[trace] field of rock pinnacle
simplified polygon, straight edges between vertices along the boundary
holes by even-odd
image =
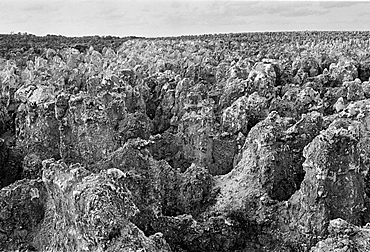
[[[370,250],[370,32],[309,31],[223,34],[159,38],[117,37],[90,37],[70,38],[59,36],[39,37],[27,34],[0,35],[0,251],[13,252],[95,252],[205,252],[209,251],[266,252],[365,252]]]

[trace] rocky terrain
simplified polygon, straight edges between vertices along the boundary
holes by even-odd
[[[370,32],[295,32],[289,33],[263,33],[127,40],[118,47],[106,47],[97,51],[92,46],[45,48],[28,58],[30,51],[19,51],[0,60],[0,251],[151,251],[196,252],[200,251],[271,252],[286,251],[319,252],[370,251]]]

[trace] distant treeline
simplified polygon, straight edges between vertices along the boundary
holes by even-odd
[[[168,37],[146,38],[148,40],[201,40],[205,42],[217,41],[223,43],[226,48],[233,50],[235,43],[247,43],[250,52],[257,54],[270,49],[271,45],[294,44],[298,46],[310,43],[317,44],[319,41],[325,43],[329,41],[344,42],[348,44],[366,43],[363,46],[369,45],[370,37],[370,31],[292,31],[288,32],[259,32],[241,33],[219,34],[188,35]],[[97,52],[102,52],[104,48],[110,48],[116,50],[125,42],[129,40],[140,39],[145,39],[143,37],[129,36],[125,37],[109,36],[98,36],[68,37],[60,35],[55,35],[37,36],[32,34],[22,33],[13,33],[9,34],[0,34],[0,58],[19,60],[22,58],[22,63],[26,60],[34,60],[36,56],[44,57],[48,48],[58,51],[64,48],[73,48],[78,49],[81,53],[88,49],[92,46]],[[261,43],[266,46],[261,47]]]
[[[68,47],[74,47],[77,49],[82,50],[91,46],[96,50],[101,52],[104,47],[116,49],[124,42],[128,40],[138,38],[134,36],[127,37],[105,36],[94,36],[72,37],[68,37],[60,35],[55,35],[37,36],[32,34],[22,33],[14,33],[10,34],[0,34],[0,57],[8,59],[13,58],[20,54],[27,54],[29,57],[34,58],[34,56],[41,56],[48,47],[56,50]]]

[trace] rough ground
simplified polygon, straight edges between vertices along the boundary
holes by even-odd
[[[298,42],[292,33],[260,34],[257,42],[252,35],[228,37],[148,40],[144,39],[128,40],[117,49],[105,48],[99,53],[92,48],[80,51],[75,48],[45,49],[45,53],[19,65],[20,58],[0,60],[0,251],[172,251],[186,252],[209,251],[293,251],[321,252],[332,251],[370,251],[370,52],[364,52],[364,47],[369,48],[369,34],[352,33],[353,41],[321,40],[320,34],[314,33]]]

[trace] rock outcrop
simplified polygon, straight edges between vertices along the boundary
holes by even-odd
[[[96,50],[88,44],[27,51],[22,48],[0,61],[0,251],[177,251],[181,252],[214,251],[313,251],[369,251],[370,195],[370,92],[368,58],[368,33],[347,33],[300,32],[296,33],[272,33],[206,36],[163,39],[129,39],[117,50],[109,46]]]
[[[18,109],[16,120],[16,127],[17,145],[22,149],[24,153],[29,154],[33,153],[39,155],[42,159],[51,158],[49,157],[59,158],[59,141],[60,135],[58,122],[54,115],[55,103],[52,101],[45,101],[37,99],[38,95],[33,102],[29,100],[25,103],[21,103]]]
[[[330,76],[330,80],[333,84],[334,85],[340,85],[345,81],[351,81],[355,80],[358,76],[358,71],[355,63],[353,60],[346,58],[340,58],[337,64],[333,63],[332,63],[329,68]]]
[[[19,179],[21,178],[22,166],[22,160],[23,156],[22,154],[17,148],[11,147],[7,145],[4,139],[0,138],[0,189],[3,187],[7,186]]]
[[[355,117],[359,114],[343,114],[344,118],[335,119],[326,130],[322,131],[314,140],[305,147],[303,154],[305,158],[303,165],[305,172],[305,176],[301,184],[301,188],[289,199],[286,205],[287,209],[279,213],[279,216],[284,216],[282,222],[289,223],[289,228],[278,231],[283,234],[288,230],[296,230],[297,236],[293,232],[288,235],[294,237],[295,243],[299,240],[303,247],[308,248],[328,235],[328,226],[330,221],[339,218],[356,225],[363,225],[369,221],[368,202],[368,197],[366,193],[367,183],[366,177],[369,171],[369,141],[368,102],[362,101],[352,105],[367,115],[358,120],[349,119],[346,117]]]
[[[34,179],[41,178],[42,176],[42,160],[38,155],[34,154],[29,154],[24,157],[22,165],[22,175],[21,173],[22,178]]]
[[[139,212],[133,201],[131,193],[126,187],[123,180],[127,174],[118,169],[112,168],[98,174],[93,174],[78,164],[68,166],[62,162],[56,162],[52,160],[44,160],[43,165],[43,179],[49,196],[47,204],[46,214],[40,230],[34,241],[35,247],[44,251],[115,251],[119,250],[132,251],[172,251],[160,234],[148,237],[132,223],[128,220]]]
[[[55,115],[58,120],[60,135],[60,151],[61,157],[67,161],[79,162],[88,164],[102,159],[115,150],[120,146],[121,137],[118,131],[120,122],[124,119],[126,108],[125,104],[121,97],[113,94],[106,93],[98,99],[96,99],[90,95],[84,94],[74,96],[70,96],[62,93],[57,98]]]
[[[21,248],[27,250],[27,249],[34,250],[34,246],[32,244],[33,239],[38,233],[42,222],[45,216],[46,206],[46,202],[48,195],[45,186],[41,180],[20,180],[0,190],[0,248],[5,251],[15,251]]]
[[[222,128],[224,132],[228,132],[230,134],[237,134],[240,132],[246,135],[253,126],[258,122],[264,119],[268,114],[268,103],[266,98],[259,96],[256,92],[248,96],[243,96],[239,98],[223,111],[222,118]]]
[[[316,59],[312,57],[306,56],[307,57],[300,58],[296,60],[292,63],[292,66],[293,74],[296,73],[299,75],[300,72],[306,73],[308,77],[312,77],[317,76],[320,72],[321,69],[320,68],[319,64]],[[301,76],[296,76],[296,78],[301,78]]]
[[[248,80],[247,88],[246,92],[250,94],[257,92],[259,95],[268,99],[274,97],[275,95],[274,89],[276,82],[276,73],[273,65],[268,63],[260,62],[259,62],[255,64],[255,66],[251,69],[253,70],[249,73]]]
[[[355,251],[364,252],[370,250],[370,228],[368,227],[361,228],[345,221],[339,218],[330,221],[328,228],[329,235],[325,240],[321,241],[313,247],[310,251],[313,252],[328,252],[351,251]]]
[[[276,112],[272,112],[265,120],[257,124],[249,133],[245,142],[240,159],[236,166],[229,174],[222,176],[216,181],[216,186],[220,189],[220,194],[214,207],[212,207],[213,211],[228,215],[232,214],[235,212],[243,213],[245,219],[249,221],[257,221],[259,215],[258,212],[262,204],[270,204],[289,199],[299,188],[304,175],[302,164],[304,160],[302,154],[303,148],[321,131],[322,118],[320,114],[316,112],[305,116],[299,121],[295,123],[292,118],[282,118]]]

